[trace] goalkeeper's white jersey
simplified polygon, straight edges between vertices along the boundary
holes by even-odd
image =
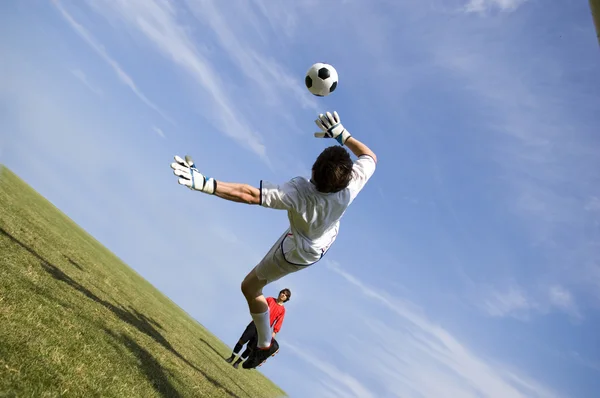
[[[367,155],[362,155],[353,163],[354,175],[348,187],[340,192],[332,193],[321,193],[306,177],[296,177],[279,186],[262,180],[260,185],[261,198],[260,205],[269,208],[287,210],[290,225],[281,244],[285,258],[290,263],[304,266],[314,264],[325,254],[337,237],[340,221],[346,210],[371,177],[376,169],[376,163],[372,157]]]

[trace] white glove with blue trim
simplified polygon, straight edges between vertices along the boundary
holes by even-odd
[[[318,119],[315,120],[315,124],[323,131],[314,133],[314,136],[318,138],[335,138],[342,146],[351,135],[344,127],[341,122],[339,117],[336,111],[334,111],[333,115],[329,112],[326,113],[326,115],[320,114]]]
[[[175,157],[175,162],[170,165],[174,174],[179,177],[178,182],[181,185],[187,186],[188,188],[210,194],[214,194],[216,189],[216,181],[212,178],[208,178],[198,171],[192,159],[189,155],[185,155],[185,160],[176,155]]]

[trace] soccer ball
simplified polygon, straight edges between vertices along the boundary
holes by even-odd
[[[338,75],[336,69],[331,65],[323,63],[315,63],[308,70],[305,77],[305,84],[307,88],[313,95],[321,97],[329,95],[336,89],[338,82]]]

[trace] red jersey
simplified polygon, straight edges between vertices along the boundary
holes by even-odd
[[[286,309],[283,305],[279,305],[274,297],[267,297],[266,299],[269,306],[270,318],[270,325],[273,329],[273,332],[278,333],[281,328],[284,318]]]

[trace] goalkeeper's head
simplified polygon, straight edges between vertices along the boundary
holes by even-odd
[[[346,188],[351,181],[353,168],[353,163],[349,153],[344,147],[335,145],[327,148],[319,155],[312,167],[312,181],[319,192],[328,193],[332,193],[340,191]]]

